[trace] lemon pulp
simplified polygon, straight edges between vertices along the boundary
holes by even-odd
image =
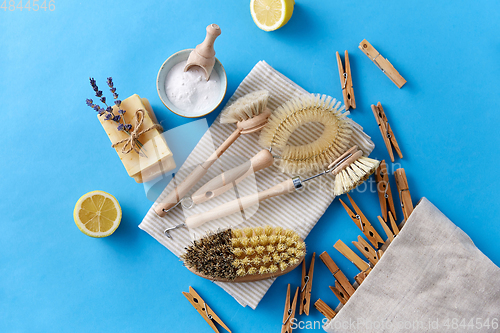
[[[260,29],[267,31],[272,31],[280,28],[285,25],[292,16],[294,5],[294,0],[251,0],[250,7],[253,20]]]
[[[119,225],[121,220],[121,208],[115,197],[108,193],[101,191],[93,191],[82,196],[75,205],[74,216],[75,223],[82,232],[87,235],[93,237],[105,237],[111,235]]]

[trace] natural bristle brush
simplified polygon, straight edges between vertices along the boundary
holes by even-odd
[[[230,170],[214,178],[203,186],[192,195],[193,202],[197,204],[203,202],[223,193],[252,173],[271,166],[276,158],[280,162],[278,166],[280,171],[288,173],[309,172],[316,172],[327,167],[330,162],[342,154],[347,148],[352,132],[351,124],[340,102],[330,96],[315,94],[307,94],[296,97],[285,103],[273,112],[261,132],[259,142],[262,147],[268,147],[256,155],[248,162]],[[317,138],[308,143],[295,146],[290,144],[289,140],[299,128],[308,123],[321,123],[324,128],[322,134]]]
[[[221,121],[236,123],[237,128],[205,162],[199,165],[171,192],[154,208],[155,212],[160,216],[164,216],[171,209],[177,205],[208,171],[208,170],[215,162],[241,134],[247,134],[256,132],[260,130],[264,127],[271,112],[267,107],[267,103],[269,96],[269,91],[261,90],[252,93],[242,97],[229,106],[221,116]]]
[[[358,146],[354,146],[330,165],[329,167],[330,173],[335,176],[334,189],[334,195],[339,196],[352,190],[369,178],[375,171],[380,163],[380,161],[362,156],[362,151],[358,150]]]
[[[336,159],[333,163],[329,164],[327,169],[320,173],[306,179],[302,180],[297,176],[289,179],[264,191],[245,196],[223,204],[203,213],[192,215],[186,218],[185,224],[191,228],[195,228],[207,222],[224,217],[248,208],[267,199],[277,196],[293,192],[303,188],[305,182],[327,174],[331,174],[335,176],[334,189],[334,194],[338,196],[353,189],[366,180],[369,176],[375,172],[380,162],[377,160],[362,156],[362,151],[356,146],[353,147]]]
[[[299,265],[305,257],[306,251],[304,242],[296,232],[278,227],[262,227],[239,229],[228,229],[217,233],[213,233],[193,242],[193,244],[186,248],[186,252],[181,256],[185,266],[194,273],[202,277],[213,281],[236,282],[247,282],[273,278],[288,273]]]

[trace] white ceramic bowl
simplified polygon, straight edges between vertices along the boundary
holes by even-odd
[[[205,116],[215,110],[220,104],[224,98],[227,88],[227,79],[225,71],[222,65],[216,57],[215,64],[212,71],[216,71],[219,76],[220,80],[219,80],[221,88],[220,95],[216,102],[198,114],[188,113],[185,111],[178,108],[168,99],[165,88],[165,83],[166,77],[171,68],[180,62],[188,59],[189,55],[193,49],[185,49],[174,54],[165,61],[158,72],[156,85],[159,96],[165,106],[174,113],[183,117],[194,118]]]

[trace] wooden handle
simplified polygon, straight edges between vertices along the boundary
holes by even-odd
[[[236,129],[217,149],[202,165],[206,169],[210,168],[217,159],[232,145],[241,134],[241,130],[240,129]]]
[[[289,179],[264,191],[253,194],[228,202],[203,213],[193,215],[187,218],[185,224],[190,228],[195,228],[200,226],[207,222],[230,215],[253,206],[258,203],[273,197],[293,192],[295,189],[292,179]]]
[[[221,30],[219,26],[216,24],[210,24],[206,29],[207,33],[204,41],[196,47],[198,54],[206,58],[211,58],[215,56],[214,43],[217,37],[221,34]]]
[[[157,205],[154,209],[157,214],[162,217],[166,214],[165,210],[166,211],[175,206],[192,188],[205,175],[207,171],[202,165],[198,165],[177,187],[164,198],[162,202]]]
[[[215,55],[214,44],[215,40],[221,33],[220,27],[216,24],[212,24],[207,27],[207,33],[205,39],[202,43],[197,45],[195,49],[190,54],[185,67],[183,71],[187,71],[194,66],[198,66],[202,68],[205,72],[205,77],[208,82],[212,71],[215,64]]]
[[[271,153],[267,150],[262,150],[248,161],[235,168],[229,170],[212,179],[204,185],[192,195],[192,199],[195,204],[199,204],[224,193],[243,180],[250,175],[254,173],[270,166],[273,164],[273,158]]]
[[[155,212],[162,218],[166,213],[165,211],[173,207],[202,179],[213,164],[224,152],[240,135],[241,131],[237,128],[231,135],[204,163],[197,166],[173,191],[169,193],[163,201],[155,207]]]

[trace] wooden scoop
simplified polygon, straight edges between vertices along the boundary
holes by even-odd
[[[204,70],[206,79],[208,81],[210,77],[213,67],[215,63],[215,56],[214,43],[216,38],[221,34],[221,30],[219,26],[215,24],[210,24],[206,29],[207,33],[205,39],[201,44],[197,45],[195,49],[190,54],[186,65],[184,69],[185,72],[189,70],[191,67],[196,66],[200,67]]]

